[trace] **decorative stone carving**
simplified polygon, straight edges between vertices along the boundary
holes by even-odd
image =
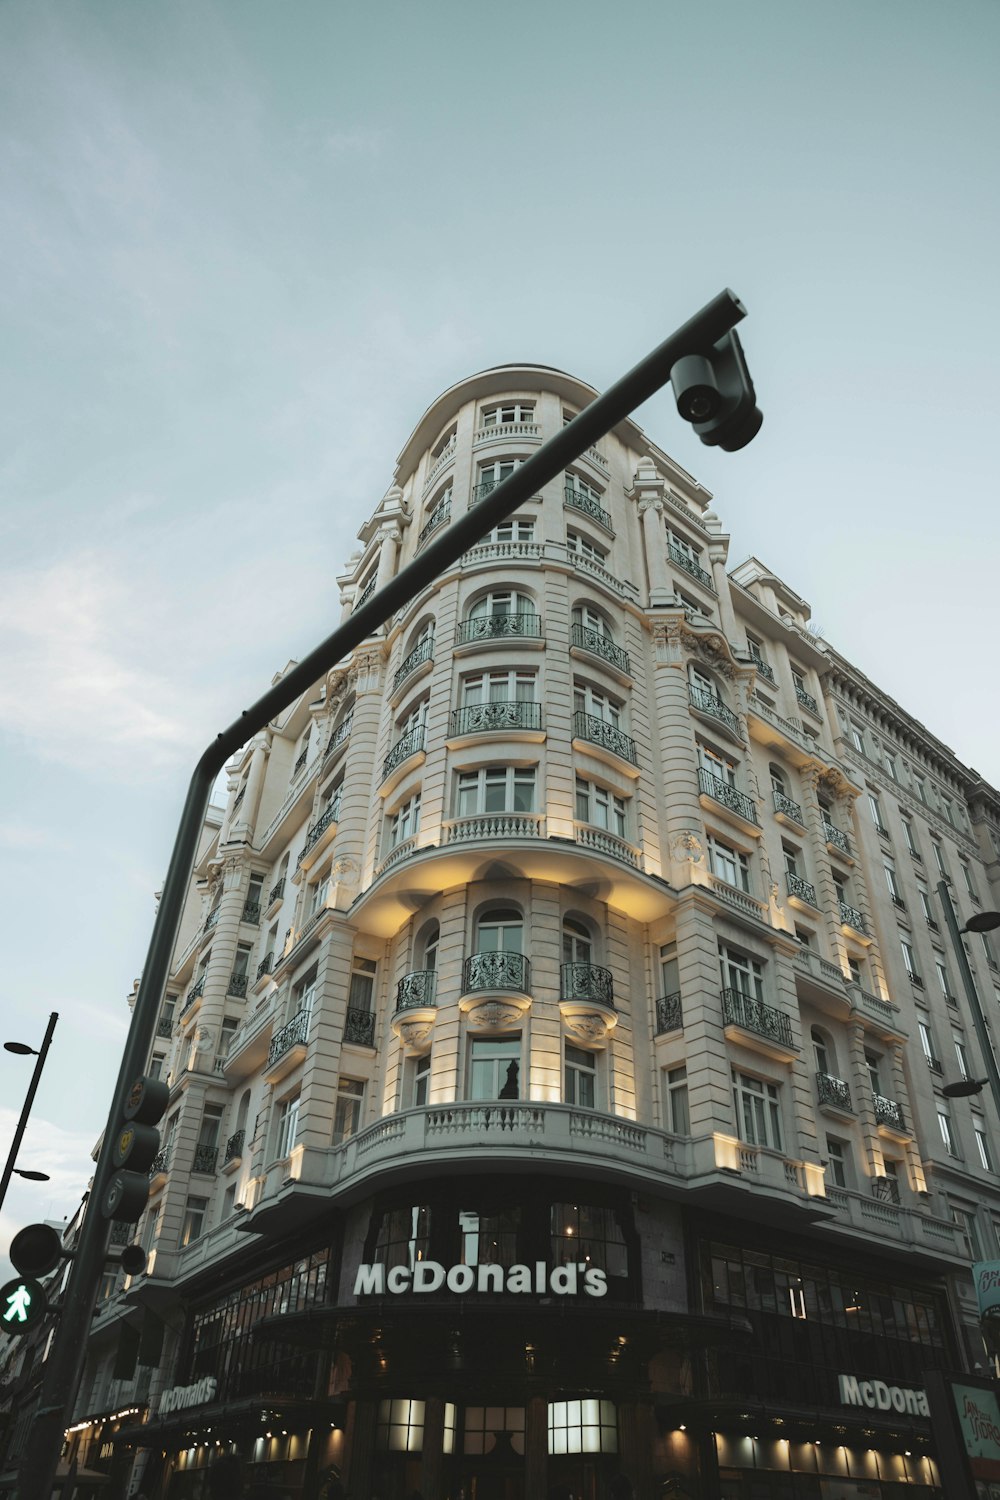
[[[437,1014],[435,1007],[422,1007],[410,1009],[394,1017],[391,1022],[393,1032],[400,1040],[404,1053],[408,1056],[417,1056],[427,1050]]]
[[[346,855],[342,855],[333,860],[331,867],[331,873],[336,877],[355,884],[360,873],[360,867],[357,861]]]
[[[672,858],[679,863],[688,862],[692,864],[700,864],[704,857],[703,847],[697,834],[687,831],[674,836],[671,842],[670,850]]]
[[[586,1045],[604,1045],[608,1036],[617,1024],[618,1017],[616,1012],[590,1002],[576,1000],[560,1002],[560,1011],[566,1033]]]
[[[467,1011],[468,1028],[479,1031],[502,1030],[519,1023],[527,1006],[521,1007],[508,1001],[487,999],[469,1005],[463,1004],[462,1008]]]

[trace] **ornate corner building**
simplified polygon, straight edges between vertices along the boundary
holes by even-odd
[[[142,1236],[150,1268],[126,1283],[110,1275],[93,1334],[76,1427],[111,1473],[164,1500],[200,1496],[212,1455],[233,1447],[276,1493],[310,1500],[336,1474],[355,1497],[542,1500],[557,1487],[592,1500],[623,1474],[639,1496],[941,1496],[922,1375],[985,1363],[969,1265],[999,1253],[1000,1136],[989,1094],[946,1100],[941,1085],[984,1071],[935,887],[944,878],[962,917],[1000,900],[1000,796],[808,627],[808,605],[754,557],[728,572],[728,539],[704,489],[628,421],[447,571],[231,764],[228,806],[209,820],[150,1065],[173,1089]],[[421,418],[339,584],[349,613],[595,395],[555,369],[492,369],[446,391]],[[967,939],[985,1013],[996,1020],[1000,974],[989,935]]]

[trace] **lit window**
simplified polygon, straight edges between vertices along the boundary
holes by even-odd
[[[423,1444],[425,1401],[402,1398],[380,1401],[376,1439],[378,1447],[389,1452],[412,1453],[422,1453]]]
[[[614,1453],[618,1452],[616,1413],[613,1403],[595,1397],[580,1400],[549,1402],[548,1407],[548,1450],[550,1455],[581,1453]]]
[[[275,1155],[278,1160],[288,1158],[295,1144],[297,1131],[299,1107],[299,1096],[281,1102],[278,1113],[276,1133]]]
[[[340,1078],[338,1082],[335,1108],[333,1144],[337,1146],[358,1132],[365,1091],[364,1081]]]
[[[611,792],[605,787],[578,777],[576,781],[576,821],[592,824],[611,832],[622,838],[626,837],[627,817],[625,799]]]
[[[567,1043],[565,1049],[565,1102],[584,1108],[594,1108],[596,1104],[596,1092],[597,1060],[594,1054],[586,1052]]]
[[[493,1264],[508,1267],[518,1262],[518,1236],[521,1220],[521,1208],[516,1206],[484,1213],[474,1209],[460,1210],[458,1216],[462,1247],[461,1263],[465,1265]]]
[[[424,1205],[407,1206],[384,1211],[380,1218],[372,1260],[387,1267],[404,1266],[412,1271],[418,1262],[427,1259],[430,1250],[431,1208]]]
[[[727,883],[746,892],[750,890],[749,871],[749,860],[746,854],[724,843],[713,835],[709,835],[707,842],[712,873]]]
[[[528,813],[534,811],[536,767],[483,766],[476,770],[458,773],[456,799],[456,816],[460,818],[501,812]]]
[[[551,1205],[550,1216],[551,1254],[553,1265],[583,1263],[604,1270],[610,1278],[626,1278],[628,1274],[628,1253],[618,1214],[613,1208],[583,1203],[556,1202]]]
[[[750,1144],[766,1147],[778,1151],[782,1151],[782,1137],[778,1086],[735,1070],[731,1074],[737,1125],[741,1138]]]

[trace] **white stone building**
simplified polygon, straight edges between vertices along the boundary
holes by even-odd
[[[422,593],[232,763],[228,807],[207,826],[150,1067],[174,1086],[142,1237],[149,1273],[121,1288],[111,1279],[97,1319],[79,1420],[140,1405],[144,1424],[118,1424],[116,1451],[152,1495],[198,1496],[210,1456],[231,1445],[283,1494],[310,1497],[336,1468],[356,1496],[543,1500],[555,1486],[593,1500],[621,1473],[640,1495],[820,1495],[821,1479],[841,1493],[939,1495],[933,1436],[918,1401],[922,1370],[984,1363],[969,1264],[1000,1254],[1000,1139],[989,1093],[948,1101],[941,1085],[984,1070],[936,888],[944,876],[961,917],[1000,902],[1000,795],[809,629],[809,606],[754,557],[729,570],[728,538],[704,488],[627,421]],[[339,584],[348,613],[595,395],[571,375],[528,365],[490,370],[447,390],[421,418]],[[966,939],[986,1015],[997,1019],[998,951],[988,936]],[[112,1378],[121,1329],[140,1316],[150,1352],[135,1381]],[[896,1393],[885,1411],[850,1404],[859,1380]]]

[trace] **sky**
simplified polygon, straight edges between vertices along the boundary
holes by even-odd
[[[1000,8],[993,0],[716,1],[712,4],[578,0],[371,0],[363,7],[334,0],[5,0],[0,7],[0,899],[5,920],[2,1036],[39,1046],[50,1010],[60,1017],[19,1162],[51,1172],[50,1184],[13,1183],[0,1223],[0,1252],[21,1224],[72,1214],[85,1187],[128,1027],[127,995],[140,968],[188,777],[202,749],[284,666],[327,634],[340,615],[336,583],[363,523],[392,482],[395,458],[426,405],[457,379],[502,362],[542,362],[605,388],[727,284],[750,311],[741,332],[765,421],[758,439],[737,455],[703,448],[663,394],[636,413],[648,435],[713,492],[737,562],[753,552],[809,601],[823,635],[989,779],[1000,785],[1000,713],[991,670],[997,541],[994,416],[1000,404],[997,291]],[[5,1151],[31,1075],[32,1059],[0,1052],[0,1150]]]

